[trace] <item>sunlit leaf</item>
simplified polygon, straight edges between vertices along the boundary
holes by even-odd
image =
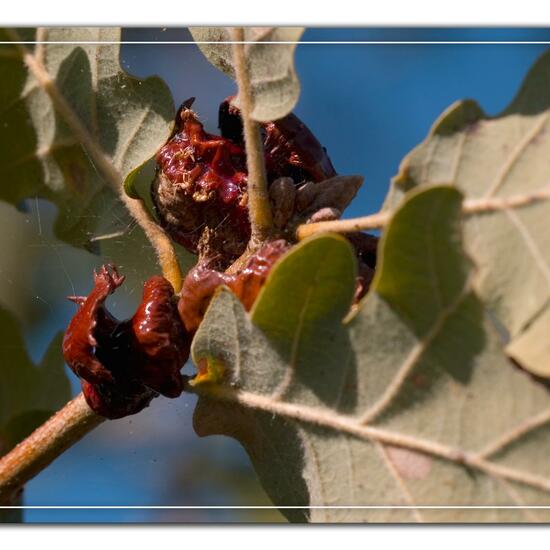
[[[303,33],[304,29],[300,27],[246,27],[244,40],[254,42],[245,45],[245,54],[247,58],[252,88],[254,106],[251,114],[254,119],[261,122],[279,119],[292,111],[299,98],[300,86],[294,67],[294,54],[297,43]],[[224,43],[232,40],[229,30],[222,27],[195,27],[190,29],[194,39],[198,42],[202,52],[212,64],[232,78],[235,78],[231,44]],[[239,107],[239,97],[234,103]]]
[[[485,201],[546,195],[546,200],[534,201],[521,207],[482,211],[468,215],[464,221],[466,249],[479,269],[478,285],[480,297],[487,306],[508,347],[509,354],[526,368],[539,375],[550,376],[550,202],[550,95],[550,53],[546,53],[532,68],[518,94],[509,107],[497,117],[488,117],[474,101],[465,101],[454,104],[436,122],[425,141],[405,157],[386,203],[388,209],[400,203],[407,190],[417,186],[445,183],[456,186],[470,199]]]

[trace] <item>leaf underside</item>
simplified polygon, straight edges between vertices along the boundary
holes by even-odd
[[[99,237],[128,230],[129,218],[118,197],[123,182],[150,158],[169,136],[173,122],[173,102],[167,86],[157,77],[141,80],[124,73],[119,64],[119,44],[74,44],[75,41],[116,42],[120,40],[120,28],[53,28],[47,29],[0,30],[3,41],[68,42],[64,44],[5,44],[0,46],[0,78],[3,84],[0,90],[0,199],[18,206],[25,198],[45,198],[55,203],[60,210],[54,228],[58,237],[74,245],[88,247]]]
[[[455,186],[462,191],[467,199],[503,199],[550,191],[550,52],[542,56],[532,68],[516,97],[506,110],[494,118],[486,116],[474,101],[462,101],[451,106],[434,125],[427,138],[404,159],[386,202],[386,208],[393,208],[401,202],[406,192],[412,188],[444,183]],[[466,250],[478,267],[477,290],[508,346],[508,354],[524,367],[541,376],[550,377],[550,201],[546,200],[525,207],[470,214],[464,219],[464,234]]]
[[[195,338],[192,351],[194,361],[215,361],[226,366],[225,385],[202,383],[195,387],[200,396],[194,419],[198,435],[225,434],[238,438],[248,451],[267,492],[278,506],[310,506],[314,508],[281,510],[293,521],[456,521],[541,521],[550,519],[547,511],[494,508],[498,506],[550,505],[550,462],[547,457],[550,433],[545,423],[550,417],[549,392],[510,362],[502,351],[499,338],[473,289],[473,266],[462,250],[460,212],[462,195],[450,186],[435,186],[410,193],[394,215],[380,244],[381,262],[369,294],[345,320],[353,296],[355,272],[353,253],[345,240],[335,235],[322,235],[297,245],[274,269],[250,316],[227,289],[215,297]],[[489,507],[485,509],[451,508],[472,505]]]
[[[254,42],[245,45],[245,54],[247,59],[253,99],[252,119],[263,122],[279,119],[291,112],[298,100],[300,92],[300,85],[294,67],[294,54],[297,43],[285,44],[276,44],[272,42],[297,42],[305,30],[300,27],[248,27],[244,29],[246,41]],[[229,30],[222,27],[194,27],[189,30],[205,56],[214,66],[235,80],[231,44],[225,43],[232,40]],[[235,101],[236,106],[240,106],[238,96]]]

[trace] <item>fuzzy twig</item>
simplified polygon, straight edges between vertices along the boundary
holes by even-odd
[[[251,227],[251,247],[254,248],[265,241],[271,234],[273,230],[273,221],[267,186],[267,179],[264,161],[263,148],[260,131],[260,125],[252,117],[253,103],[251,85],[245,52],[244,37],[244,28],[233,28],[231,32],[233,43],[232,47],[233,55],[233,60],[239,92],[240,109],[242,118],[247,159],[248,175],[248,205]]]
[[[122,184],[122,175],[115,166],[112,160],[105,152],[96,138],[85,125],[69,103],[44,65],[41,56],[36,52],[29,49],[23,44],[16,45],[23,61],[34,78],[50,99],[56,111],[71,130],[74,136],[84,149],[107,183],[120,198],[132,216],[143,230],[156,252],[163,274],[170,282],[177,293],[181,289],[182,274],[174,247],[168,236],[152,217],[141,200],[128,197],[124,191]],[[13,30],[9,30],[13,40],[20,41],[18,34]]]
[[[0,460],[0,505],[9,505],[27,482],[35,476],[66,450],[106,419],[91,410],[81,393],[19,444]]]
[[[163,276],[171,283],[176,293],[180,292],[183,282],[183,277],[180,265],[173,245],[169,237],[150,215],[142,200],[138,199],[134,199],[121,192],[120,197],[127,209],[142,229],[155,250]]]
[[[495,197],[476,199],[465,199],[461,210],[464,215],[470,215],[522,208],[544,201],[550,200],[550,186],[544,186],[539,189],[529,193],[507,197]],[[314,234],[322,232],[331,232],[346,233],[371,229],[378,229],[387,225],[393,213],[392,211],[383,211],[370,215],[352,219],[321,222],[300,225],[297,230],[297,239],[301,240]]]
[[[390,212],[381,212],[367,216],[346,220],[338,220],[319,222],[300,225],[297,229],[297,239],[301,240],[320,232],[329,232],[348,233],[370,229],[377,229],[386,225],[390,218]]]

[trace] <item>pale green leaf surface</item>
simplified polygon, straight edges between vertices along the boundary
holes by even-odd
[[[550,192],[550,53],[546,53],[532,68],[518,94],[509,107],[497,117],[488,117],[474,101],[458,102],[449,108],[434,125],[427,138],[404,159],[385,204],[385,208],[394,208],[402,199],[407,190],[417,186],[447,183],[460,189],[467,199],[506,199]],[[550,376],[550,356],[539,339],[550,340],[550,203],[548,198],[519,208],[508,208],[470,214],[465,219],[465,247],[478,267],[479,275],[476,283],[480,297],[492,313],[497,325],[510,341],[509,348],[511,354],[520,364],[539,375]],[[538,345],[538,351],[533,350],[533,344]]]
[[[211,304],[192,344],[194,362],[207,361],[225,365],[225,383],[202,382],[195,385],[199,398],[194,420],[199,435],[224,434],[236,437],[246,448],[267,492],[278,506],[321,507],[281,510],[293,521],[496,521],[549,521],[550,515],[545,510],[500,509],[493,506],[550,505],[550,463],[547,451],[550,444],[550,395],[547,389],[511,363],[501,350],[501,343],[473,289],[474,269],[462,250],[460,214],[462,195],[449,186],[436,186],[409,193],[384,231],[379,250],[380,262],[371,290],[355,310],[346,316],[353,294],[355,273],[351,248],[345,240],[333,235],[317,236],[298,245],[275,266],[251,314],[246,313],[238,300],[227,290],[221,290]],[[430,508],[476,505],[487,509]]]
[[[541,315],[541,319],[537,317],[533,322],[533,325],[525,330],[509,343],[506,347],[507,354],[534,374],[543,377],[548,377],[550,373],[550,339],[548,329],[550,326],[550,308],[546,308]]]
[[[0,198],[17,206],[24,198],[45,198],[58,205],[59,213],[55,226],[56,234],[62,239],[78,246],[88,246],[96,237],[128,229],[128,215],[117,197],[125,179],[150,158],[169,136],[173,123],[174,110],[171,95],[166,85],[157,77],[141,80],[130,76],[121,69],[119,60],[120,46],[116,44],[70,44],[75,41],[92,41],[103,42],[120,40],[120,28],[52,28],[38,31],[32,29],[0,31],[2,39],[8,41],[24,40],[60,41],[68,44],[5,44],[0,47]]]
[[[294,52],[297,44],[273,44],[273,42],[297,42],[305,30],[300,27],[246,27],[244,39],[255,43],[245,45],[245,54],[247,58],[252,89],[253,103],[252,118],[261,122],[279,119],[292,111],[299,98],[300,86],[294,67]],[[199,44],[199,48],[212,64],[230,77],[235,78],[233,65],[231,44],[224,43],[232,40],[228,29],[221,27],[194,27],[189,30],[196,42],[221,42],[215,43]],[[235,101],[236,106],[240,106],[238,96]]]

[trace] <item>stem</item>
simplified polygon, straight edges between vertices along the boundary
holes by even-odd
[[[122,187],[122,176],[93,134],[89,131],[60,90],[43,64],[42,50],[38,48],[38,54],[30,50],[21,43],[16,46],[27,68],[50,99],[55,110],[71,130],[109,186],[115,191],[130,213],[140,226],[156,251],[161,269],[166,279],[170,281],[176,293],[181,289],[182,279],[181,271],[175,250],[169,238],[150,215],[141,200],[128,197]],[[8,30],[14,41],[20,41],[19,35],[13,30]]]
[[[46,467],[67,449],[78,441],[85,435],[105,420],[102,416],[98,415],[90,409],[81,393],[19,444],[0,460],[0,505],[8,505],[26,483]]]
[[[120,198],[132,216],[140,226],[148,239],[155,249],[160,267],[165,278],[171,283],[175,293],[178,293],[181,289],[183,281],[183,277],[173,244],[168,236],[152,217],[144,205],[143,201],[139,199],[134,199],[121,192]]]
[[[330,231],[335,232],[347,233],[369,229],[375,229],[380,228],[387,224],[391,216],[391,212],[380,212],[375,214],[363,217],[347,220],[338,220],[306,224],[300,225],[297,229],[297,238],[300,240],[317,233]]]
[[[392,211],[385,211],[362,217],[346,220],[338,220],[299,225],[297,229],[297,239],[301,240],[316,233],[329,231],[345,233],[370,229],[376,229],[384,227],[389,221],[393,213]],[[462,213],[468,215],[521,208],[543,201],[550,200],[550,187],[545,186],[535,191],[527,194],[502,198],[498,197],[492,198],[468,199],[463,202]]]
[[[252,118],[253,103],[251,85],[248,70],[244,44],[244,28],[232,28],[231,32],[233,43],[232,48],[234,65],[239,92],[240,107],[244,133],[248,173],[248,204],[251,227],[251,244],[253,248],[264,242],[271,235],[273,228],[273,220],[267,188],[267,181],[262,143],[259,123]]]

